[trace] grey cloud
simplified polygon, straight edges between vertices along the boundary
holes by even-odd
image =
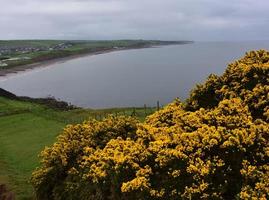
[[[269,19],[269,1],[265,0],[228,0],[224,1],[208,0],[103,0],[12,0],[0,0],[1,9],[0,16],[0,39],[19,39],[40,38],[63,39],[115,39],[128,38],[159,39],[174,40],[178,39],[201,40],[247,40],[268,39],[269,31],[268,21]]]

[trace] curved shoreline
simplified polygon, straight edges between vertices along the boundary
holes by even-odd
[[[136,49],[155,48],[165,46],[177,45],[181,45],[193,43],[193,41],[170,41],[167,43],[161,43],[164,41],[160,41],[160,43],[155,44],[151,44],[135,45],[123,47],[113,48],[115,47],[109,48],[105,48],[100,50],[92,51],[90,50],[87,52],[76,53],[72,55],[68,55],[63,57],[55,58],[50,59],[32,63],[30,64],[24,64],[8,68],[0,68],[0,79],[8,76],[14,74],[12,75],[22,72],[30,70],[37,68],[42,68],[59,62],[63,62],[77,58],[81,57],[88,56],[103,54],[117,51],[128,50]]]
[[[153,48],[157,46],[145,46],[143,47],[132,47],[113,49],[102,50],[94,52],[83,53],[69,56],[47,60],[42,61],[30,64],[22,65],[13,67],[6,69],[0,69],[0,79],[3,78],[8,77],[8,76],[13,74],[13,75],[18,73],[23,72],[34,69],[39,68],[47,67],[48,66],[59,62],[63,62],[74,59],[82,57],[91,56],[109,53],[112,52],[126,50],[138,49]]]

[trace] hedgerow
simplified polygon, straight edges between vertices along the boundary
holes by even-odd
[[[261,51],[247,53],[245,57],[235,62],[229,66],[222,76],[211,75],[205,83],[197,86],[186,103],[176,100],[161,110],[148,117],[143,124],[130,117],[117,117],[111,116],[101,121],[89,121],[82,124],[67,126],[54,145],[45,149],[41,154],[41,167],[34,172],[31,180],[34,187],[37,199],[45,200],[50,199],[62,200],[67,199],[93,199],[97,200],[106,199],[116,200],[127,199],[172,199],[265,199],[269,199],[269,148],[268,99],[269,75],[268,71],[269,61],[269,52]]]

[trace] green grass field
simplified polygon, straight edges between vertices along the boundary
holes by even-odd
[[[38,166],[38,155],[45,146],[50,145],[55,141],[57,136],[67,124],[72,124],[81,122],[90,118],[95,118],[99,119],[110,113],[117,115],[130,115],[134,114],[134,108],[120,108],[95,110],[87,109],[78,109],[66,111],[57,111],[42,105],[28,102],[7,99],[3,97],[0,97],[0,184],[7,184],[10,190],[16,193],[16,199],[32,199],[32,188],[29,182],[29,179],[33,170]],[[155,111],[157,109],[151,108],[146,110],[143,108],[135,108],[135,114],[142,122],[145,117]]]

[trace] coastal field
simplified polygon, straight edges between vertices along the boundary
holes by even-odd
[[[98,120],[110,114],[119,115],[136,115],[142,122],[148,114],[153,113],[157,108],[119,108],[94,110],[88,109],[74,109],[65,111],[53,109],[47,106],[27,101],[16,100],[12,100],[4,97],[0,97],[0,125],[1,129],[0,142],[0,184],[6,184],[15,194],[17,199],[30,199],[32,195],[32,188],[29,181],[32,172],[38,165],[38,155],[45,146],[51,145],[55,141],[57,136],[67,124],[72,124],[79,123],[90,118],[97,118]]]

